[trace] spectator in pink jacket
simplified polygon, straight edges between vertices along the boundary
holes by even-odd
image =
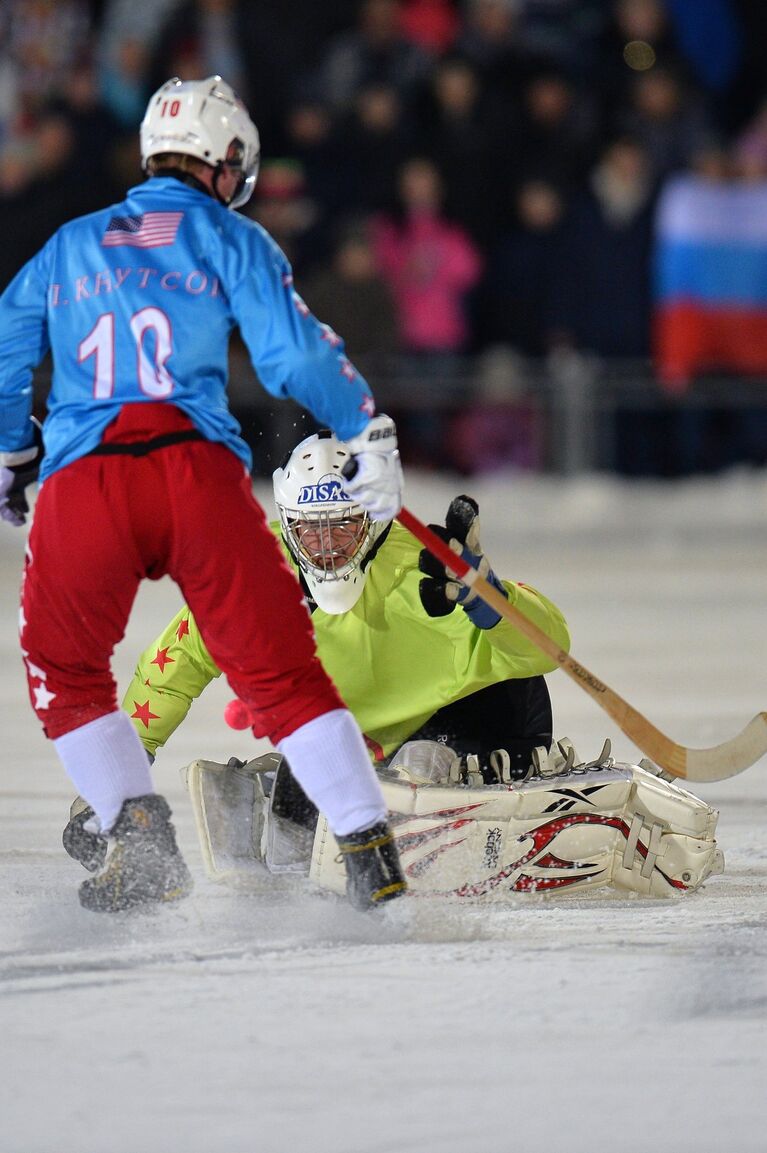
[[[459,357],[468,347],[470,332],[466,308],[468,292],[477,284],[483,268],[480,253],[466,232],[442,213],[443,188],[439,172],[431,160],[422,158],[407,160],[398,174],[399,211],[374,218],[372,230],[373,244],[380,274],[390,289],[395,304],[400,346],[404,353],[403,368],[411,399],[417,397],[419,411],[400,416],[405,447],[410,459],[428,466],[443,467],[447,464],[445,447],[448,414],[460,399],[463,388]]]
[[[400,170],[398,184],[400,208],[398,213],[380,217],[374,221],[373,234],[376,256],[381,273],[390,286],[397,306],[402,346],[408,352],[458,354],[465,349],[469,335],[465,306],[466,296],[479,280],[482,269],[479,251],[464,230],[447,219],[442,212],[443,189],[440,175],[432,162],[423,157],[407,161]]]

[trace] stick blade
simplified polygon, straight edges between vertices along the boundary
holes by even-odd
[[[736,775],[750,767],[767,754],[767,712],[759,712],[740,733],[726,742],[708,749],[687,749],[684,770],[680,775],[691,781],[702,782],[723,780]]]

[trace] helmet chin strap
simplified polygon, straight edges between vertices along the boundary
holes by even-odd
[[[220,192],[218,186],[219,177],[223,174],[224,165],[222,161],[214,168],[210,187],[192,173],[184,169],[170,166],[156,169],[153,175],[158,176],[171,176],[208,195],[215,199],[227,209],[239,191],[239,185],[235,188],[230,198],[226,199]]]
[[[229,207],[230,200],[224,198],[219,191],[218,186],[219,177],[223,174],[223,163],[218,163],[215,168],[212,179],[212,188],[214,197],[225,207]]]

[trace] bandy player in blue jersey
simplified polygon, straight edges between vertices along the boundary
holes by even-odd
[[[345,489],[373,520],[391,520],[401,506],[401,475],[394,424],[376,411],[369,387],[347,358],[341,338],[314,317],[293,287],[290,265],[263,228],[231,211],[247,202],[257,178],[260,136],[242,104],[220,76],[200,81],[169,80],[150,100],[140,133],[145,182],[129,191],[124,202],[65,224],[17,275],[0,298],[0,515],[17,525],[26,521],[25,487],[39,475],[41,484],[29,537],[23,581],[20,636],[32,705],[78,792],[88,801],[113,847],[103,871],[80,886],[81,904],[99,912],[179,899],[192,885],[178,848],[167,802],[153,790],[148,760],[128,715],[119,709],[110,664],[114,646],[121,641],[140,580],[172,576],[190,605],[211,655],[254,718],[253,731],[284,753],[305,792],[326,815],[347,861],[349,899],[360,909],[399,896],[405,887],[386,820],[386,806],[358,727],[317,659],[309,615],[300,590],[251,491],[249,450],[226,403],[229,334],[238,325],[260,380],[271,396],[294,398],[344,441],[357,466]],[[41,439],[31,419],[33,370],[50,349],[54,375]]]

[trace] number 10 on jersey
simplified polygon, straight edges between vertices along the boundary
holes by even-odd
[[[136,369],[139,387],[144,394],[158,398],[168,397],[173,391],[174,382],[165,365],[172,352],[172,331],[170,321],[164,311],[150,305],[135,313],[128,323],[135,343],[137,356]],[[113,397],[117,370],[125,371],[128,366],[117,366],[115,352],[115,315],[111,311],[101,315],[89,334],[78,345],[78,364],[94,357],[93,395],[97,400]]]

